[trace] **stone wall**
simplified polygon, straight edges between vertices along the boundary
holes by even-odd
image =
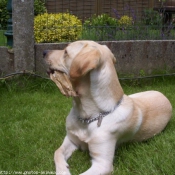
[[[0,46],[0,76],[1,76],[11,73],[15,71],[14,68],[14,54],[10,51],[12,50],[10,50],[6,47]]]
[[[111,50],[115,56],[117,60],[116,67],[117,72],[121,75],[133,75],[137,76],[141,73],[139,72],[143,72],[147,75],[154,74],[157,72],[164,71],[171,72],[175,72],[175,43],[174,39],[169,41],[127,41],[99,42],[100,44],[104,44],[108,46]],[[35,58],[34,63],[35,61],[34,71],[38,74],[43,75],[41,76],[46,76],[46,69],[43,57],[43,50],[49,50],[62,49],[66,47],[68,43],[61,43],[55,44],[57,43],[51,44],[35,44]],[[14,58],[12,53],[5,47],[0,47],[0,71],[1,75],[10,73],[18,71],[23,71],[27,69],[21,67],[21,70],[15,70],[14,65]]]
[[[160,72],[160,71],[175,72],[175,41],[115,41],[111,42],[99,42],[100,44],[104,44],[108,46],[111,50],[115,56],[117,60],[116,67],[117,72],[121,75],[133,75],[137,76],[141,73],[139,72],[143,72],[147,75],[151,75],[149,74]],[[36,44],[35,47],[35,62],[36,72],[40,74],[45,74],[45,68],[44,61],[42,56],[42,52],[45,50],[64,49],[62,48],[66,47],[67,43],[64,43],[60,44]]]

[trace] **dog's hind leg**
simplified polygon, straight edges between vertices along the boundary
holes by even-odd
[[[67,160],[72,154],[76,149],[77,151],[77,146],[72,143],[70,139],[66,136],[61,146],[55,151],[54,158],[56,169],[56,175],[62,174],[67,175],[71,175],[69,170],[69,166],[67,162]]]

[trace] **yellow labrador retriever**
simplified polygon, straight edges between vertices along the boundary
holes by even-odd
[[[88,149],[92,160],[92,166],[85,172],[80,175],[109,175],[113,170],[113,161],[115,149],[118,144],[128,141],[143,141],[159,133],[164,129],[171,117],[172,111],[172,107],[169,101],[162,93],[155,91],[148,91],[134,94],[129,96],[125,95],[119,82],[114,65],[115,61],[116,61],[114,56],[107,46],[91,41],[77,41],[70,44],[63,50],[54,50],[45,52],[44,55],[49,68],[48,73],[53,76],[56,71],[67,75],[76,94],[69,96],[73,96],[73,106],[68,116],[67,115],[66,126],[67,134],[62,144],[58,150],[56,150],[54,157],[57,175],[61,172],[66,175],[70,175],[69,167],[67,163],[67,160],[75,150],[80,149],[84,150]]]

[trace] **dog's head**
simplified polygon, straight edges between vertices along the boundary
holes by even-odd
[[[62,72],[66,74],[70,79],[71,83],[73,83],[74,88],[80,89],[80,87],[74,87],[79,86],[83,84],[83,90],[87,89],[88,86],[91,92],[94,91],[91,89],[98,89],[102,85],[104,90],[106,86],[109,90],[109,94],[113,92],[113,97],[120,86],[114,65],[116,60],[114,56],[107,46],[98,44],[98,43],[91,41],[77,41],[70,44],[63,50],[53,50],[44,52],[44,56],[46,60],[46,62],[49,67],[48,74],[52,74],[56,71]],[[118,96],[122,96],[119,94],[124,94],[120,87],[120,91],[117,92]],[[78,83],[82,81],[85,83]],[[91,81],[88,83],[89,79]]]
[[[77,41],[70,44],[63,50],[56,50],[44,51],[44,56],[46,60],[47,65],[49,66],[49,70],[48,73],[54,73],[54,71],[58,71],[63,72],[70,76],[71,79],[75,79],[85,75],[92,70],[97,68],[102,65],[102,64],[105,60],[104,58],[106,55],[108,59],[111,59],[111,61],[115,62],[115,57],[105,45],[100,45],[92,41]]]

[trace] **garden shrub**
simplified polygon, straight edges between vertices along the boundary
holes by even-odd
[[[35,41],[38,43],[42,43],[67,41],[71,41],[76,40],[78,39],[82,31],[82,22],[75,16],[68,13],[64,13],[52,14],[44,13],[44,14],[36,16],[34,20],[34,29]]]
[[[7,21],[9,17],[9,15],[7,9],[7,0],[0,0],[0,28],[5,29],[7,25]]]
[[[35,16],[39,15],[40,14],[46,13],[47,11],[46,7],[45,6],[45,2],[42,0],[34,0],[34,12]]]
[[[119,19],[118,19],[111,17],[107,14],[103,14],[97,16],[95,15],[91,18],[85,21],[84,23],[84,27],[83,36],[85,36],[86,39],[89,39],[89,36],[91,36],[96,40],[111,40],[115,39],[117,34],[122,32],[119,31],[122,29],[130,29],[133,23],[133,19],[130,17],[126,15],[123,16]]]
[[[117,19],[111,17],[107,14],[102,14],[100,15],[95,15],[85,21],[84,24],[86,26],[100,26],[98,27],[102,26],[100,27],[105,26],[116,26],[117,24]]]
[[[103,14],[99,15],[94,15],[90,18],[86,20],[85,21],[83,27],[84,25],[83,35],[86,39],[90,39],[91,36],[94,40],[105,40],[114,35],[115,35],[117,24],[118,26],[118,20],[115,18],[111,17],[107,14]]]
[[[152,27],[156,26],[160,26],[162,23],[162,18],[158,12],[152,9],[145,9],[143,13],[143,17],[142,20],[145,25],[154,26]]]
[[[132,17],[130,17],[126,15],[125,15],[121,17],[118,22],[120,27],[124,28],[128,28],[129,27],[133,24],[133,20]]]

